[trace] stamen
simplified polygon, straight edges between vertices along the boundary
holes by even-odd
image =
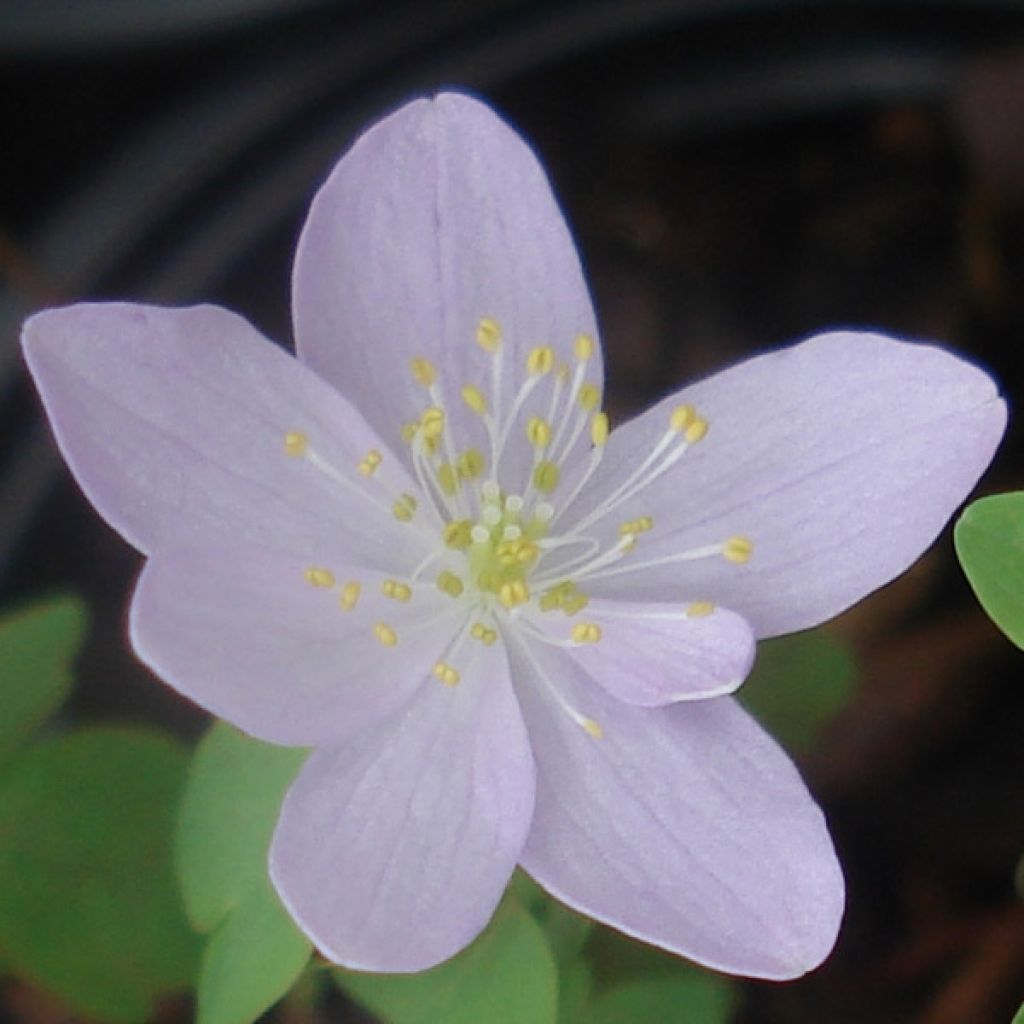
[[[488,411],[488,407],[486,399],[480,389],[472,385],[464,385],[461,390],[461,396],[466,405],[474,412],[481,416],[485,416]]]
[[[436,380],[437,376],[437,370],[433,363],[427,359],[420,357],[415,357],[410,362],[411,371],[415,381],[425,388],[430,388]]]
[[[486,352],[493,354],[498,350],[502,339],[501,327],[497,321],[489,317],[484,317],[479,321],[476,331],[476,342]]]
[[[448,663],[443,661],[438,661],[433,668],[433,673],[435,677],[445,685],[449,687],[454,687],[460,682],[460,675],[458,671]]]
[[[471,636],[485,646],[491,646],[496,642],[497,636],[497,632],[481,623],[476,621],[471,628],[470,633]]]
[[[526,361],[527,372],[532,376],[542,376],[551,372],[555,365],[555,354],[552,348],[548,346],[537,346],[529,351]]]
[[[464,585],[460,577],[451,571],[444,570],[437,577],[436,584],[439,590],[444,593],[453,598],[457,598],[461,596],[464,590]]]
[[[446,546],[456,550],[464,550],[468,548],[472,540],[471,533],[474,525],[468,520],[463,519],[450,522],[445,525],[443,531],[443,539]]]
[[[591,336],[581,332],[576,338],[574,342],[574,353],[577,360],[581,362],[586,362],[593,356],[595,349],[595,341]]]
[[[369,451],[357,467],[359,472],[364,476],[368,477],[372,476],[380,465],[383,457],[379,451],[374,449]]]
[[[340,594],[339,603],[343,611],[350,611],[354,609],[358,600],[361,590],[361,586],[359,582],[355,581],[349,581],[343,587]]]
[[[728,539],[722,547],[722,555],[726,560],[736,564],[742,564],[748,562],[753,550],[753,543],[749,538],[742,536],[735,536]]]
[[[458,492],[461,482],[456,466],[449,462],[445,462],[438,466],[436,473],[438,483],[445,496],[452,497]]]
[[[396,646],[398,642],[398,638],[394,629],[385,623],[379,622],[373,628],[374,633],[378,641],[385,647],[392,648]]]
[[[445,420],[444,410],[437,406],[430,406],[421,414],[420,427],[424,438],[435,441],[440,437],[443,432]]]
[[[714,603],[707,601],[699,601],[690,603],[684,611],[687,618],[698,618],[710,616],[714,612],[715,608]]]
[[[532,477],[532,483],[535,489],[544,494],[550,494],[556,489],[560,481],[560,469],[558,465],[548,460],[542,460],[536,464]]]
[[[620,526],[620,534],[624,536],[627,534],[635,535],[641,533],[650,531],[654,526],[653,518],[649,516],[645,516],[635,519],[623,522]]]
[[[290,431],[284,434],[284,447],[287,454],[293,457],[301,457],[307,452],[309,444],[308,436],[304,433],[295,431]]]
[[[497,592],[499,601],[506,609],[510,610],[529,601],[530,591],[524,580],[516,579],[501,584]]]
[[[535,416],[529,419],[526,426],[526,435],[528,440],[536,449],[543,450],[552,442],[552,430],[550,424],[543,418]]]
[[[413,519],[417,506],[417,502],[414,496],[404,492],[394,503],[392,507],[392,513],[395,519],[401,522],[409,522]]]
[[[597,408],[600,398],[600,393],[598,387],[592,383],[588,382],[582,385],[578,393],[577,401],[581,409],[587,412],[592,412]]]
[[[305,570],[304,576],[307,582],[315,587],[322,588],[332,588],[335,584],[335,576],[331,571],[325,568],[317,567],[311,567]]]
[[[485,460],[483,455],[477,448],[470,448],[457,457],[456,466],[459,475],[465,480],[472,480],[477,478],[482,474],[485,467]]]
[[[568,703],[540,665],[528,644],[523,643],[519,646],[524,656],[532,665],[539,678],[562,709],[571,719],[594,739],[603,739],[604,732],[600,724],[593,719],[580,713]]]
[[[404,603],[408,602],[412,596],[412,591],[410,586],[397,580],[390,579],[383,582],[381,588],[383,595],[393,600]]]

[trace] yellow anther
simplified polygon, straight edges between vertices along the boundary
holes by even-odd
[[[539,553],[539,548],[533,541],[525,537],[521,537],[513,540],[502,541],[497,547],[496,554],[502,565],[509,567],[528,564],[536,558]]]
[[[634,535],[650,531],[654,525],[653,518],[649,516],[643,516],[636,519],[623,522],[620,526],[619,531],[621,536]]]
[[[308,436],[302,432],[290,431],[285,433],[284,438],[284,448],[287,454],[294,457],[299,457],[303,455],[307,452],[309,444]]]
[[[402,440],[407,443],[411,444],[415,438],[419,431],[419,422],[408,422],[402,426],[401,434]]]
[[[409,601],[412,596],[412,591],[410,586],[397,580],[390,579],[383,582],[381,588],[382,593],[389,598],[404,603]]]
[[[685,428],[684,434],[685,440],[690,444],[695,444],[704,438],[708,432],[709,426],[708,421],[702,417],[698,416]]]
[[[485,646],[491,646],[496,642],[497,636],[496,631],[484,625],[483,623],[477,622],[471,627],[470,634],[471,636]]]
[[[413,377],[415,381],[424,387],[429,388],[435,383],[437,376],[437,370],[433,363],[427,359],[422,357],[414,357],[410,362],[410,366]]]
[[[438,466],[436,474],[439,486],[444,494],[450,497],[456,494],[459,489],[461,483],[457,469],[452,463],[445,462]]]
[[[571,616],[577,614],[586,608],[589,603],[589,599],[586,594],[579,592],[576,592],[564,598],[561,605],[563,611],[566,616]]]
[[[398,638],[394,629],[385,623],[379,622],[373,628],[374,634],[379,642],[384,646],[390,648],[396,646],[398,642]]]
[[[535,376],[549,374],[555,366],[555,354],[552,348],[548,346],[537,346],[528,352],[526,363],[528,373]]]
[[[751,556],[753,549],[753,543],[749,538],[742,536],[734,536],[726,541],[722,548],[722,554],[725,559],[736,564],[742,564],[747,562]]]
[[[399,522],[409,522],[413,519],[417,506],[417,502],[414,496],[410,494],[404,493],[394,502],[392,509],[392,514]]]
[[[594,720],[590,718],[583,718],[580,723],[584,730],[594,739],[602,739],[604,735],[603,728]]]
[[[692,405],[685,404],[676,407],[670,415],[669,421],[671,430],[681,433],[685,432],[688,427],[693,423],[696,418],[696,411]]]
[[[524,580],[517,579],[502,583],[497,591],[498,599],[506,609],[511,609],[527,602],[530,596],[529,590]]]
[[[526,436],[530,443],[537,449],[544,449],[551,443],[552,437],[552,430],[550,424],[543,417],[534,416],[529,419],[526,425]]]
[[[444,526],[443,537],[445,545],[456,550],[464,550],[470,546],[471,540],[472,523],[467,519],[450,521]]]
[[[446,686],[453,687],[459,683],[460,679],[460,675],[454,667],[443,661],[438,661],[433,668],[433,675]]]
[[[714,603],[707,601],[699,601],[690,603],[684,611],[687,618],[700,618],[709,616],[714,612],[715,608]]]
[[[458,598],[464,592],[464,585],[460,577],[451,571],[445,570],[440,573],[437,578],[436,583],[439,590],[453,598]]]
[[[460,454],[456,460],[456,467],[459,474],[465,480],[477,479],[484,471],[486,464],[483,454],[477,449],[471,448]]]
[[[358,471],[363,475],[368,477],[373,475],[376,470],[382,462],[382,456],[380,452],[376,450],[371,450],[358,465]]]
[[[486,398],[480,389],[472,385],[464,385],[461,390],[461,396],[466,405],[474,412],[482,416],[486,414],[488,410]]]
[[[591,422],[591,440],[594,446],[600,447],[606,444],[609,434],[609,424],[607,414],[603,412],[600,412],[595,414]]]
[[[435,406],[430,406],[423,413],[420,420],[420,428],[425,438],[430,440],[438,438],[443,432],[445,417],[444,411],[440,408]]]
[[[478,345],[487,352],[492,354],[496,352],[501,342],[502,334],[499,323],[491,317],[483,317],[478,323],[476,331],[476,340]]]
[[[323,588],[329,588],[334,586],[335,582],[335,576],[331,571],[325,568],[316,567],[312,567],[305,570],[304,576],[307,582],[313,586]]]
[[[576,338],[574,342],[574,353],[577,360],[581,362],[585,362],[593,356],[595,349],[595,341],[589,334],[581,333]]]
[[[591,622],[579,622],[574,625],[571,632],[571,638],[575,643],[582,644],[590,644],[599,642],[602,636],[602,629],[598,624]]]
[[[581,385],[578,393],[577,400],[581,408],[587,412],[591,412],[597,408],[600,398],[600,392],[595,384],[587,382]]]
[[[343,611],[352,611],[356,605],[360,595],[361,587],[360,583],[356,581],[349,581],[342,588],[339,600],[339,603]]]
[[[533,473],[533,483],[537,490],[545,494],[550,494],[557,487],[560,480],[560,470],[558,465],[548,460],[542,460],[536,466]]]

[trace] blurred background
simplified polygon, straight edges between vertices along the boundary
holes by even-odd
[[[91,623],[67,715],[72,720],[156,721],[188,739],[202,731],[203,719],[135,665],[124,636],[124,615],[138,559],[88,508],[60,463],[22,369],[17,343],[20,321],[35,308],[81,298],[126,298],[178,304],[207,299],[237,309],[282,344],[290,345],[288,280],[293,247],[311,192],[360,129],[414,94],[455,86],[484,96],[532,141],[548,168],[580,245],[599,312],[609,367],[609,410],[617,421],[685,380],[826,326],[857,325],[941,341],[994,371],[1013,407],[1024,398],[1024,6],[1019,0],[806,0],[440,0],[408,3],[313,0],[3,0],[0,19],[0,605],[9,608],[43,594],[74,592],[87,600]],[[849,909],[839,947],[824,969],[792,985],[742,984],[733,1018],[737,1023],[975,1024],[1007,1022],[1024,995],[1024,798],[1024,698],[1020,655],[978,610],[946,537],[910,574],[841,618],[830,631],[858,666],[850,695],[800,752],[801,768],[829,816],[849,881]],[[21,979],[0,987],[0,1020],[79,1020]],[[1012,418],[1010,434],[983,487],[993,492],[1024,488],[1020,432]],[[323,1020],[361,1019],[339,997],[320,1008]],[[188,1003],[169,1001],[159,1019],[188,1020]]]

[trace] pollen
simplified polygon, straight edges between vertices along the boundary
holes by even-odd
[[[455,668],[446,662],[442,661],[438,661],[433,668],[433,673],[435,677],[448,687],[454,687],[460,682],[460,674]]]
[[[284,439],[284,447],[285,451],[289,456],[296,457],[300,457],[307,453],[309,445],[309,440],[307,435],[301,432],[293,431],[285,432]]]
[[[591,420],[591,438],[592,444],[596,447],[601,447],[605,445],[608,439],[609,433],[609,421],[606,413],[602,412],[597,412]]]
[[[680,433],[684,433],[687,429],[697,418],[696,411],[692,405],[685,404],[676,407],[672,412],[669,419],[670,428],[674,431]]]
[[[601,627],[597,624],[592,622],[579,622],[574,625],[571,632],[571,637],[574,642],[578,644],[593,644],[599,642],[603,635]]]
[[[329,588],[335,586],[335,576],[331,571],[325,568],[316,567],[312,567],[305,570],[304,576],[307,582],[315,587],[324,588]]]
[[[586,362],[593,356],[595,349],[595,343],[594,338],[587,334],[581,333],[575,338],[574,345],[574,354],[577,360],[581,362]]]
[[[456,460],[456,467],[460,477],[466,480],[472,480],[477,478],[483,473],[486,463],[483,455],[477,448],[470,448],[458,456]]]
[[[530,597],[529,588],[523,579],[515,579],[501,584],[497,592],[498,599],[505,608],[510,610],[527,602]]]
[[[369,451],[362,461],[358,465],[358,471],[364,476],[368,477],[373,475],[382,462],[382,454],[378,451],[374,449]]]
[[[481,416],[487,415],[488,407],[486,398],[480,389],[472,385],[464,385],[461,390],[461,396],[465,404],[474,412]]]
[[[437,371],[435,365],[427,359],[422,357],[415,357],[410,362],[410,367],[414,380],[422,386],[429,389],[435,382],[437,378]]]
[[[702,417],[697,416],[688,424],[683,433],[687,443],[691,444],[695,444],[704,438],[708,432],[709,426],[708,421]]]
[[[560,480],[560,469],[557,464],[548,460],[541,460],[536,466],[533,473],[533,483],[537,490],[544,494],[549,494],[556,489]]]
[[[355,581],[349,581],[342,588],[339,600],[339,603],[343,611],[350,611],[354,609],[357,603],[361,590],[361,586],[359,582]]]
[[[496,642],[497,636],[497,632],[482,623],[478,622],[473,624],[470,631],[471,636],[485,646],[491,646]]]
[[[459,598],[464,590],[464,585],[460,577],[449,570],[445,570],[440,573],[436,580],[436,584],[439,590],[444,593],[453,598]]]
[[[684,611],[687,618],[700,618],[709,616],[714,612],[715,608],[714,603],[707,601],[697,601],[689,604]]]
[[[458,492],[461,482],[456,466],[448,462],[446,462],[437,467],[437,477],[438,483],[442,491],[446,496],[451,497]]]
[[[742,536],[735,536],[728,539],[722,547],[722,555],[726,560],[736,564],[746,563],[750,559],[753,549],[753,543],[749,538]]]
[[[374,634],[379,642],[384,646],[388,648],[392,648],[396,646],[398,642],[398,638],[394,629],[385,623],[379,622],[373,628]]]
[[[414,496],[410,494],[404,493],[394,502],[392,509],[392,513],[395,519],[401,522],[409,522],[413,519],[417,506],[417,502]]]
[[[498,350],[502,339],[501,327],[497,321],[489,317],[483,317],[478,323],[476,331],[476,342],[485,351],[492,354]]]
[[[441,408],[434,406],[430,406],[423,413],[420,420],[420,428],[425,438],[429,440],[436,440],[442,433],[444,428],[445,418],[444,412]]]
[[[592,412],[597,408],[600,398],[600,392],[596,385],[587,381],[580,387],[577,399],[578,403],[583,410],[587,412]]]
[[[472,542],[472,534],[473,524],[468,520],[462,519],[452,521],[446,524],[443,531],[443,539],[446,546],[456,550],[466,550]]]
[[[604,731],[600,724],[593,719],[589,718],[584,718],[579,722],[583,729],[594,739],[602,739],[604,735]]]
[[[539,450],[543,450],[550,445],[552,438],[552,427],[543,417],[534,416],[529,419],[526,425],[526,436],[530,443]]]
[[[621,524],[619,530],[621,536],[634,535],[650,531],[654,527],[654,522],[652,516],[643,516],[635,519],[626,521]]]
[[[381,588],[383,595],[391,599],[404,603],[409,601],[412,596],[412,590],[410,586],[397,580],[390,579],[383,582]]]
[[[529,374],[535,376],[547,375],[555,368],[555,355],[553,349],[548,346],[537,346],[528,352],[526,363],[526,368]]]

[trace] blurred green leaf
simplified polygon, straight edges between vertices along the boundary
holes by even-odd
[[[725,1024],[732,1010],[733,992],[727,982],[711,975],[694,972],[689,976],[644,978],[625,982],[605,992],[591,1003],[586,1012],[587,1024]]]
[[[209,938],[203,954],[198,989],[198,1024],[251,1024],[290,989],[309,960],[312,945],[294,924],[269,883],[263,882],[252,889]]]
[[[1024,1004],[1023,1002],[1012,1020],[1011,1024],[1024,1024]]]
[[[1015,492],[979,499],[966,509],[956,524],[954,531],[954,544],[964,572],[984,610],[1013,643],[1024,649],[1024,492]]]
[[[586,1024],[587,1020],[586,1008],[594,986],[593,970],[588,959],[581,955],[560,965],[558,981],[559,990],[557,1024]]]
[[[812,747],[821,728],[844,707],[852,695],[855,676],[855,667],[852,657],[840,641],[823,631],[812,631],[762,642],[758,646],[757,660],[753,672],[739,692],[740,701],[788,750],[799,753]]]
[[[83,603],[74,597],[64,597],[34,605],[0,618],[0,708],[0,761],[5,760],[26,742],[35,730],[64,704],[72,685],[72,663],[78,653],[85,634],[87,618]]]
[[[334,971],[337,981],[352,997],[391,1024],[556,1024],[558,985],[554,960],[541,928],[521,906],[508,900],[502,904],[487,929],[468,948],[436,968],[417,974],[391,975]]]
[[[254,740],[222,722],[215,723],[199,743],[193,756],[181,810],[175,853],[176,866],[190,920],[199,931],[208,931],[267,880],[267,851],[285,791],[307,755],[307,750],[274,746]]]
[[[149,729],[106,727],[85,729],[32,747],[15,758],[0,779],[0,945],[10,967],[85,1013],[110,1022],[141,1022],[151,1018],[154,998],[166,990],[193,981],[197,965],[197,941],[186,922],[173,881],[172,852],[175,815],[185,779],[186,753],[172,738]]]

